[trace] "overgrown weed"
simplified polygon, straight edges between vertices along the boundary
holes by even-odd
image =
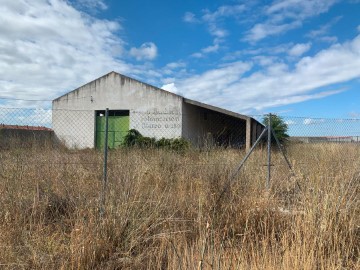
[[[294,173],[289,171],[279,152],[274,152],[273,159],[271,190],[265,190],[266,169],[265,164],[266,149],[257,150],[220,200],[220,195],[235,167],[244,156],[244,152],[228,149],[216,149],[204,152],[192,150],[182,153],[156,149],[122,149],[109,152],[109,173],[104,215],[100,217],[99,210],[102,170],[102,153],[94,150],[73,151],[62,149],[17,149],[11,148],[1,151],[0,176],[0,266],[9,269],[247,269],[359,269],[360,230],[359,226],[360,150],[353,145],[301,145],[291,146],[288,150]]]

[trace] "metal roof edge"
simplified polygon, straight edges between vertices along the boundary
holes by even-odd
[[[214,111],[229,115],[230,116],[231,116],[245,120],[249,119],[253,119],[251,117],[237,113],[221,108],[207,104],[203,103],[193,100],[185,98],[184,97],[184,102],[189,104],[204,108]]]

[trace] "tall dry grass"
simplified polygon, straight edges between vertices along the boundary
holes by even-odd
[[[360,269],[359,251],[360,237],[359,220],[360,148],[355,145],[292,145],[288,150],[290,160],[294,168],[294,176],[287,168],[279,152],[273,152],[271,190],[265,190],[266,168],[266,149],[257,149],[220,200],[219,197],[232,171],[245,154],[235,150],[190,151],[183,153],[139,149],[111,151],[109,158],[109,173],[104,215],[100,219],[99,206],[102,172],[102,153],[93,150],[73,151],[50,148],[2,149],[0,155],[0,268],[9,269]]]

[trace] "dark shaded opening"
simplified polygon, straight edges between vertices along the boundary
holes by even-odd
[[[109,116],[129,116],[129,110],[109,110]],[[105,110],[98,110],[100,111],[96,111],[96,116],[105,116]]]

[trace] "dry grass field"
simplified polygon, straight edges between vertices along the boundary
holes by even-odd
[[[360,146],[348,144],[309,145],[300,144],[289,147],[289,157],[296,175],[291,175],[279,153],[274,151],[273,158],[271,190],[266,191],[266,149],[257,149],[220,200],[218,199],[231,173],[246,153],[233,150],[189,151],[182,154],[161,150],[122,149],[110,152],[108,185],[104,215],[100,218],[99,207],[102,173],[102,153],[93,150],[71,151],[62,149],[40,148],[16,149],[0,149],[0,269],[285,269],[360,269]]]

